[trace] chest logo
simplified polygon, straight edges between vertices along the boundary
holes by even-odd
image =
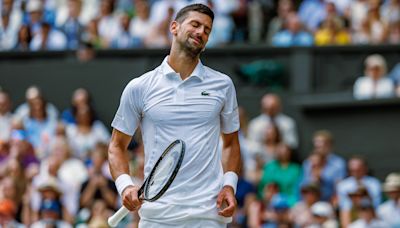
[[[202,94],[200,95],[205,96],[210,96],[210,93],[206,91],[204,91],[200,93]]]

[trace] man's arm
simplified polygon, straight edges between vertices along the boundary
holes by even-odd
[[[228,172],[229,171],[236,172],[234,173],[239,174],[241,161],[240,147],[238,135],[238,131],[236,131],[236,132],[228,134],[222,134],[223,144],[223,152],[222,156],[223,160],[223,165],[224,173]]]
[[[235,210],[237,202],[236,203],[235,194],[236,188],[238,175],[240,171],[241,161],[240,147],[237,130],[236,132],[222,135],[223,141],[223,154],[222,154],[224,174],[224,185],[218,196],[217,201],[217,207],[220,209],[219,214],[225,217],[231,217]]]
[[[120,194],[123,201],[123,205],[130,210],[136,210],[140,207],[141,203],[138,198],[137,192],[139,188],[133,185],[133,183],[129,175],[129,160],[127,152],[127,148],[131,140],[131,136],[124,133],[115,129],[114,129],[112,133],[110,145],[109,146],[108,157],[111,174],[116,183],[117,189]]]

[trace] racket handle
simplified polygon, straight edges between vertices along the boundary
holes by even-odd
[[[108,225],[112,227],[116,227],[121,220],[129,213],[129,210],[123,206],[121,208],[110,217],[109,217],[108,221]]]

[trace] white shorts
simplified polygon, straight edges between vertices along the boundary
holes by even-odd
[[[227,224],[215,220],[203,219],[195,219],[184,221],[182,221],[173,225],[169,224],[160,223],[151,221],[148,221],[141,219],[139,223],[139,228],[226,228]]]

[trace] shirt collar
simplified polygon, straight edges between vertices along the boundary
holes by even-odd
[[[201,61],[200,59],[199,61],[195,68],[191,74],[188,78],[192,77],[196,77],[200,79],[201,81],[204,80],[205,74],[204,76],[205,72],[204,66]],[[166,56],[163,61],[161,65],[162,73],[167,76],[170,75],[175,75],[177,74],[168,63],[167,61],[169,56]]]

